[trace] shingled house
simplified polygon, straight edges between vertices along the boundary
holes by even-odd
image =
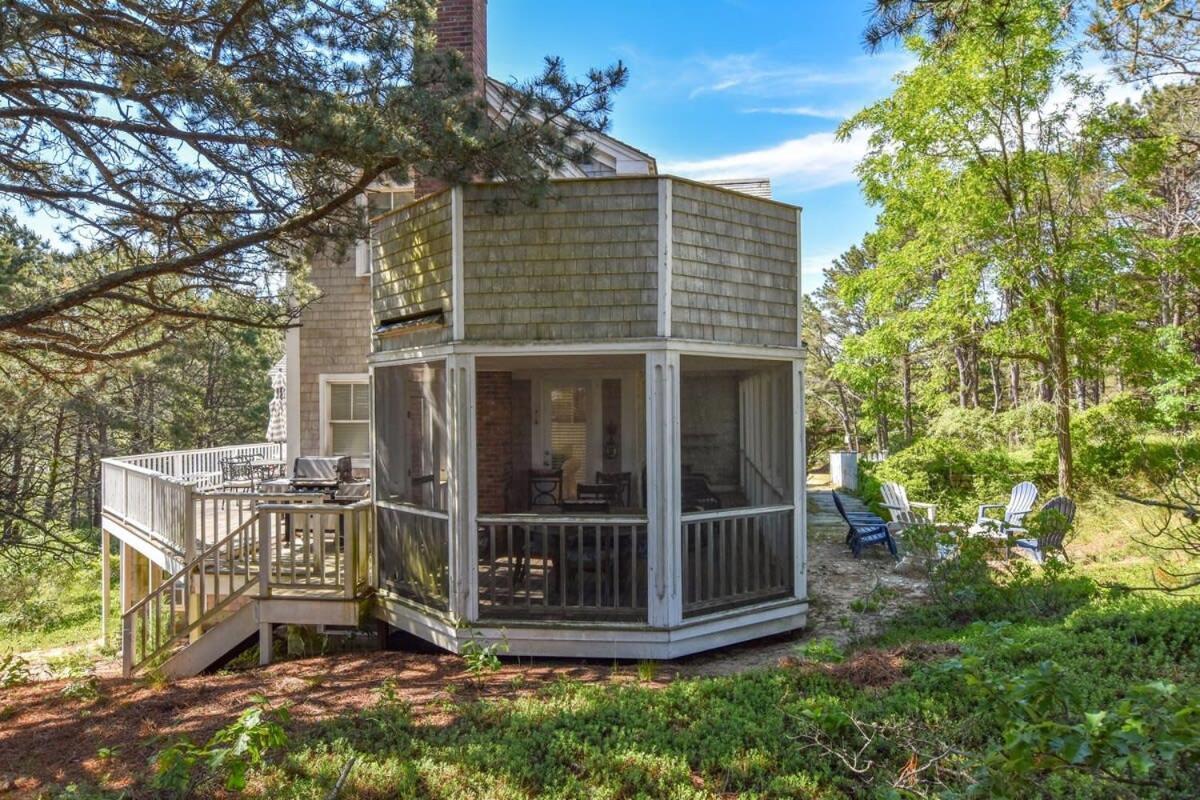
[[[104,463],[104,531],[122,540],[122,628],[127,672],[153,662],[176,674],[204,669],[256,637],[267,659],[272,631],[280,623],[358,626],[367,615],[455,651],[465,642],[505,638],[512,654],[665,659],[804,625],[807,610],[803,455],[803,350],[800,338],[800,209],[771,200],[765,181],[712,185],[660,174],[652,157],[609,136],[594,133],[591,163],[565,168],[538,207],[502,203],[504,186],[477,182],[418,196],[412,185],[370,192],[373,237],[344,258],[317,258],[311,277],[322,293],[286,341],[287,444],[113,458]],[[348,456],[356,474],[370,477],[370,497],[343,505],[275,493],[269,480],[235,492],[218,466],[232,456],[291,466],[299,456]],[[462,51],[489,93],[499,90],[486,76],[486,0],[442,0],[438,41]]]

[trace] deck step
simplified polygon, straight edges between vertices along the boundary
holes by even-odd
[[[175,651],[162,665],[161,671],[169,677],[187,677],[199,674],[240,646],[244,640],[258,633],[258,621],[255,603],[248,602],[207,630],[195,640]]]

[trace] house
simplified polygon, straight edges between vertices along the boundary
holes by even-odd
[[[496,209],[505,187],[481,182],[416,196],[413,187],[387,187],[364,198],[374,209],[372,239],[343,259],[317,258],[311,277],[324,294],[288,335],[286,346],[287,443],[113,458],[103,464],[103,531],[121,541],[122,646],[127,673],[153,666],[180,675],[209,667],[256,640],[266,661],[275,625],[357,626],[368,616],[457,652],[465,643],[504,640],[512,654],[612,658],[670,658],[803,626],[807,612],[799,209],[773,200],[760,180],[722,187],[660,174],[653,158],[611,137],[596,134],[593,162],[559,176],[543,204]],[[315,495],[279,494],[269,481],[240,487],[221,471],[234,457],[268,468],[313,455],[344,455],[371,484],[370,498],[337,505]],[[486,83],[486,0],[442,0],[438,40],[462,51]]]

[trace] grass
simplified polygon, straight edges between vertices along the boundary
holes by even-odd
[[[987,688],[1033,682],[1048,662],[1060,670],[1051,688],[1065,698],[1049,716],[1083,726],[1086,713],[1119,714],[1133,687],[1160,680],[1175,684],[1177,693],[1200,706],[1200,601],[1187,597],[1095,591],[1086,580],[1146,586],[1153,562],[1138,542],[1146,509],[1096,492],[1081,505],[1077,536],[1070,546],[1076,573],[1051,582],[1038,570],[1022,589],[1003,588],[962,600],[978,621],[970,622],[938,610],[916,610],[897,619],[879,639],[846,653],[821,641],[807,643],[787,665],[733,676],[660,682],[651,661],[636,665],[637,682],[588,683],[560,680],[536,691],[479,700],[459,691],[429,710],[417,711],[386,681],[373,708],[336,718],[292,723],[286,746],[276,748],[252,774],[244,796],[267,798],[327,798],[348,766],[341,798],[638,798],[825,798],[958,796],[978,781],[994,780],[998,746],[1018,735],[1000,697],[986,695]],[[1190,761],[1155,763],[1147,785],[1128,787],[1083,770],[1044,770],[1053,761],[1045,753],[1032,761],[1032,774],[1003,775],[986,796],[1090,798],[1189,798],[1200,770],[1194,751]],[[0,633],[0,650],[69,645],[98,636],[98,566],[91,565],[66,583],[63,609],[53,626],[40,633]],[[79,786],[62,797],[120,798],[102,787]],[[863,599],[864,609],[881,601],[873,592]]]
[[[0,608],[0,624],[0,637],[0,654],[12,651],[22,653],[97,644],[100,638],[100,587],[101,573],[98,556],[75,568],[50,569],[35,591],[24,601]],[[118,620],[119,600],[115,586],[110,589],[115,631]],[[112,559],[112,575],[115,584],[119,570],[117,559]]]
[[[890,686],[871,685],[863,652],[829,668],[826,659],[802,659],[789,666],[730,677],[679,681],[657,689],[638,684],[608,685],[560,682],[534,696],[458,703],[452,723],[425,723],[387,705],[294,731],[289,746],[250,783],[250,797],[305,798],[326,796],[348,762],[355,762],[342,796],[358,798],[545,798],[886,797],[913,767],[949,752],[955,752],[906,785],[928,791],[965,789],[988,746],[1001,738],[1003,725],[992,709],[967,690],[961,675],[946,669],[945,655],[955,649],[982,654],[983,674],[993,680],[1027,672],[1049,657],[1067,669],[1083,697],[1084,709],[1111,707],[1132,685],[1162,679],[1177,681],[1190,693],[1200,692],[1200,609],[1195,604],[1127,599],[1089,603],[1064,616],[1007,626],[1000,636],[994,626],[974,625],[955,629],[903,622],[883,645],[941,642],[938,658],[901,657]],[[1174,775],[1175,784],[1156,791],[1141,786],[1135,795],[1088,776],[1063,773],[1041,779],[1033,796],[1086,798],[1187,796],[1175,791],[1186,775]]]

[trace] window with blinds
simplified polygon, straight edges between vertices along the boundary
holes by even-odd
[[[364,382],[356,383],[329,383],[329,413],[328,417],[329,433],[328,438],[330,455],[347,455],[359,458],[368,456],[370,451],[369,436],[369,421],[370,405],[368,384]]]

